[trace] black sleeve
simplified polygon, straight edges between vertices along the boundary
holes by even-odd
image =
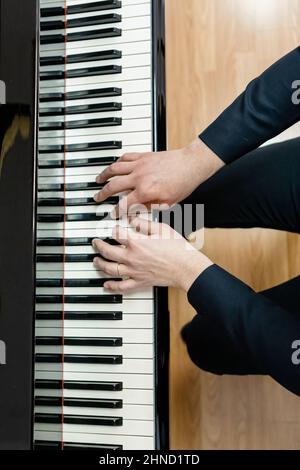
[[[264,73],[249,84],[246,89],[211,125],[199,135],[200,139],[218,155],[225,163],[229,163],[256,148],[300,120],[300,106],[297,101],[297,90],[292,88],[296,86],[295,81],[300,80],[300,46],[267,69]]]
[[[217,325],[227,342],[232,344],[235,351],[240,351],[242,355],[249,364],[255,364],[258,369],[269,375],[282,385],[294,393],[300,396],[300,365],[296,365],[292,359],[294,352],[293,343],[300,340],[300,316],[290,313],[260,294],[255,293],[251,288],[216,265],[213,265],[204,271],[196,280],[188,292],[188,299],[192,306],[202,315],[210,316],[210,324]],[[199,339],[194,338],[194,343],[190,349],[192,353],[191,358],[196,364],[202,360],[197,357],[199,349]]]

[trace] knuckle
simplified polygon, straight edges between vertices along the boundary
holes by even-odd
[[[119,166],[118,163],[114,162],[116,163],[112,163],[109,168],[109,171],[111,175],[113,175],[117,174],[118,170],[119,170]]]

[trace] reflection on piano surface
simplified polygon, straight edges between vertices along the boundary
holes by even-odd
[[[29,135],[30,127],[29,111],[28,106],[17,104],[2,104],[0,107],[0,179],[1,177],[2,169],[5,158],[9,151],[13,145],[17,137],[19,132],[23,139],[28,139]]]

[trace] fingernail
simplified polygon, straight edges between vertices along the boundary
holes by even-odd
[[[94,195],[94,198],[95,202],[100,202],[100,193],[98,193]]]
[[[100,184],[101,182],[101,176],[98,175],[96,178],[96,183]]]
[[[110,288],[110,287],[109,283],[104,283],[103,285],[104,289],[109,290]]]
[[[97,239],[93,239],[92,242],[92,246],[95,248],[97,248],[96,241],[97,243]]]
[[[94,267],[95,266],[97,266],[98,260],[98,259],[96,256],[93,260]]]

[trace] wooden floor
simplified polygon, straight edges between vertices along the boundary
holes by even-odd
[[[241,92],[248,82],[279,57],[300,44],[300,0],[167,0],[167,63],[169,148],[177,148],[189,142]],[[270,379],[255,377],[217,377],[200,371],[190,362],[179,336],[180,329],[194,314],[182,292],[170,291],[171,320],[171,449],[300,449],[300,399],[292,395]],[[300,273],[300,240],[298,236],[258,229],[248,230],[206,230],[205,243],[205,252],[216,262],[258,290],[274,285]],[[300,126],[295,126],[286,136],[300,135]]]

